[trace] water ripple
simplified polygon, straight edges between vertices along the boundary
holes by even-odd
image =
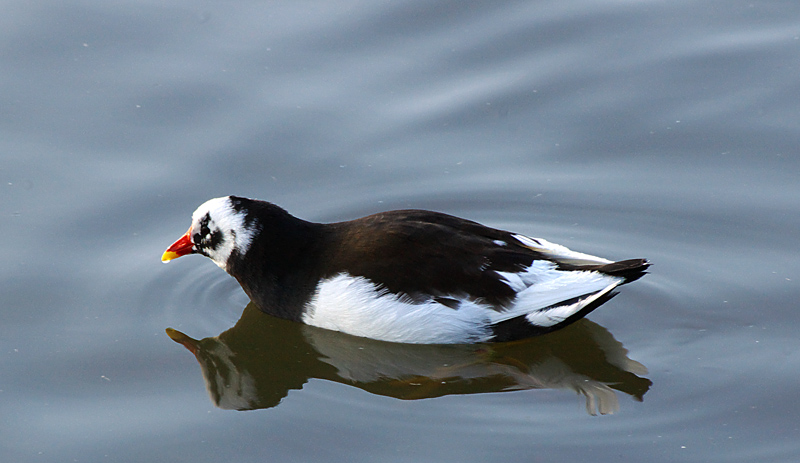
[[[166,323],[178,326],[187,326],[209,332],[231,326],[238,318],[243,308],[249,300],[236,281],[218,268],[208,262],[201,261],[188,268],[162,273],[157,281],[158,292],[157,301],[151,300],[149,305],[154,305],[159,308]],[[153,293],[149,293],[146,297],[151,299],[155,297]]]

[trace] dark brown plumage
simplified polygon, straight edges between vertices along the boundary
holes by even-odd
[[[424,328],[407,326],[400,323],[425,323],[426,317],[439,323],[450,312],[456,326],[475,318],[475,324],[464,337],[464,341],[512,339],[554,330],[581,317],[612,297],[615,287],[643,276],[649,264],[644,258],[615,262],[575,252],[549,242],[487,227],[476,222],[436,212],[417,210],[388,211],[345,222],[319,224],[298,219],[272,203],[237,197],[227,197],[209,201],[195,212],[190,243],[184,238],[182,254],[194,252],[206,254],[237,279],[247,294],[263,311],[284,318],[373,337],[410,342]],[[389,317],[385,320],[365,319],[367,311],[370,317]],[[450,335],[442,337],[448,342],[459,337]],[[420,339],[436,338],[429,332]],[[338,313],[343,305],[352,311]],[[399,319],[395,328],[387,327]],[[367,327],[361,332],[359,323]]]

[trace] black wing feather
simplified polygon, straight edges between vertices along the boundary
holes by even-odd
[[[380,213],[350,222],[330,224],[335,243],[326,259],[327,267],[323,273],[328,277],[343,272],[367,278],[393,292],[402,293],[414,299],[426,299],[443,296],[466,296],[501,308],[515,297],[515,293],[497,272],[515,272],[531,265],[534,260],[544,258],[540,253],[520,245],[510,232],[493,229],[471,221],[435,212],[411,210]]]

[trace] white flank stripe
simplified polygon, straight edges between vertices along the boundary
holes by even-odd
[[[468,301],[462,301],[458,309],[449,308],[432,300],[421,303],[412,303],[397,295],[384,290],[377,289],[376,285],[367,279],[343,273],[320,283],[303,316],[303,322],[310,325],[343,332],[353,335],[394,342],[440,344],[480,342],[489,341],[492,335],[489,327],[490,315],[496,312],[487,306]]]
[[[538,326],[550,326],[560,323],[620,284],[623,278],[587,271],[563,271],[555,269],[555,264],[548,261],[534,261],[530,267],[519,273],[498,272],[518,294],[509,308],[499,311],[488,305],[451,296],[461,303],[457,309],[444,306],[432,299],[418,303],[411,302],[406,298],[382,289],[369,280],[344,273],[320,282],[312,299],[307,305],[301,320],[306,324],[358,336],[393,342],[439,344],[488,342],[493,337],[491,325],[520,316]],[[580,302],[558,306],[561,302],[584,296]]]

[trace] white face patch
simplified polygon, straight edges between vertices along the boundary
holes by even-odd
[[[226,270],[228,260],[235,248],[239,254],[245,254],[249,248],[257,229],[256,223],[247,228],[245,224],[245,214],[234,209],[229,196],[209,200],[204,203],[193,213],[191,234],[195,249],[213,260],[217,265]]]

